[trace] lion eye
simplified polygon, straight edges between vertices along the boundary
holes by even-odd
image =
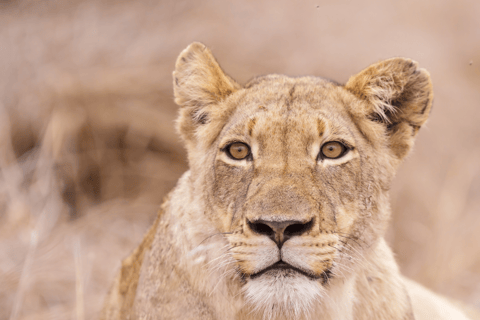
[[[321,148],[321,154],[322,158],[335,159],[339,158],[344,155],[347,150],[347,149],[342,143],[335,141],[331,142],[328,142],[324,144]]]
[[[237,160],[242,160],[246,158],[250,155],[250,150],[249,146],[243,143],[237,142],[236,142],[227,147],[228,154],[234,159]]]

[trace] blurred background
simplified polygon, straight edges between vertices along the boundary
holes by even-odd
[[[158,205],[187,167],[184,148],[174,130],[177,109],[174,105],[171,74],[176,57],[190,42],[201,41],[210,47],[227,73],[244,84],[253,76],[270,73],[323,76],[344,83],[352,75],[378,60],[399,56],[413,58],[432,74],[435,96],[434,107],[429,122],[420,132],[415,149],[400,170],[391,192],[393,217],[388,236],[403,272],[433,290],[480,308],[480,2],[475,0],[369,1],[339,0],[271,1],[97,0],[93,1],[65,0],[34,1],[0,0],[0,319],[95,319],[111,282],[123,259],[136,247],[155,216]]]

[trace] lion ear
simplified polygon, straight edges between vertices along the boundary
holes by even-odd
[[[393,58],[372,65],[351,78],[344,87],[365,102],[352,108],[351,112],[358,117],[362,117],[381,124],[386,131],[390,147],[397,158],[401,159],[407,155],[412,146],[417,132],[427,119],[432,106],[433,96],[432,85],[429,74],[426,70],[418,68],[417,63],[409,59],[401,58]]]
[[[194,42],[181,52],[176,62],[175,70],[173,74],[175,102],[181,107],[180,114],[177,124],[181,135],[188,141],[193,141],[198,127],[207,124],[210,120],[210,112],[213,106],[217,104],[242,87],[225,74],[208,48],[204,45],[198,42]],[[222,110],[215,110],[216,113]]]

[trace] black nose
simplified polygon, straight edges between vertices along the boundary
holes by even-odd
[[[311,220],[305,223],[301,221],[294,220],[280,221],[282,222],[275,221],[257,220],[252,222],[248,220],[248,225],[252,231],[258,234],[265,235],[272,239],[278,246],[280,248],[282,247],[283,243],[293,236],[297,236],[301,235],[305,233],[311,229],[313,225],[313,218]]]

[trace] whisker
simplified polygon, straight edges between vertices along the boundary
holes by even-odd
[[[241,246],[238,246],[240,245],[236,246],[233,246],[228,249],[227,248],[227,252],[228,252],[233,249]]]
[[[344,256],[348,257],[350,261],[351,260],[352,260],[359,264],[363,266],[365,266],[365,262],[366,262],[363,256],[363,254],[356,250],[352,245],[348,244],[346,244],[344,248],[351,252],[355,254],[355,256],[352,255],[347,253],[348,252],[342,252]]]
[[[199,243],[195,249],[199,246],[204,242],[212,237],[219,235],[233,234],[233,232],[224,232],[222,233],[218,233],[211,235],[207,237]]]
[[[345,237],[349,236],[347,237],[352,240],[357,240],[361,241],[365,244],[367,244],[367,242],[359,237],[354,237],[356,238],[350,237],[351,236],[347,233],[346,233],[335,231],[334,233],[341,235],[343,235]]]
[[[228,270],[224,271],[222,275],[220,275],[219,279],[213,288],[210,293],[210,295],[211,297],[216,290],[218,286],[224,279],[224,278],[228,277],[231,273],[235,273],[235,270],[229,269],[231,270]]]
[[[356,239],[349,237],[339,234],[338,235],[338,236],[343,237],[343,238],[351,240],[356,243],[359,247],[363,247],[363,245],[356,241]],[[360,240],[359,238],[358,240]]]
[[[217,260],[221,258],[226,254],[228,253],[228,249],[224,251],[221,255],[216,258],[213,259],[209,261],[206,265],[208,265]],[[224,246],[220,249],[223,249],[229,246],[228,244]]]

